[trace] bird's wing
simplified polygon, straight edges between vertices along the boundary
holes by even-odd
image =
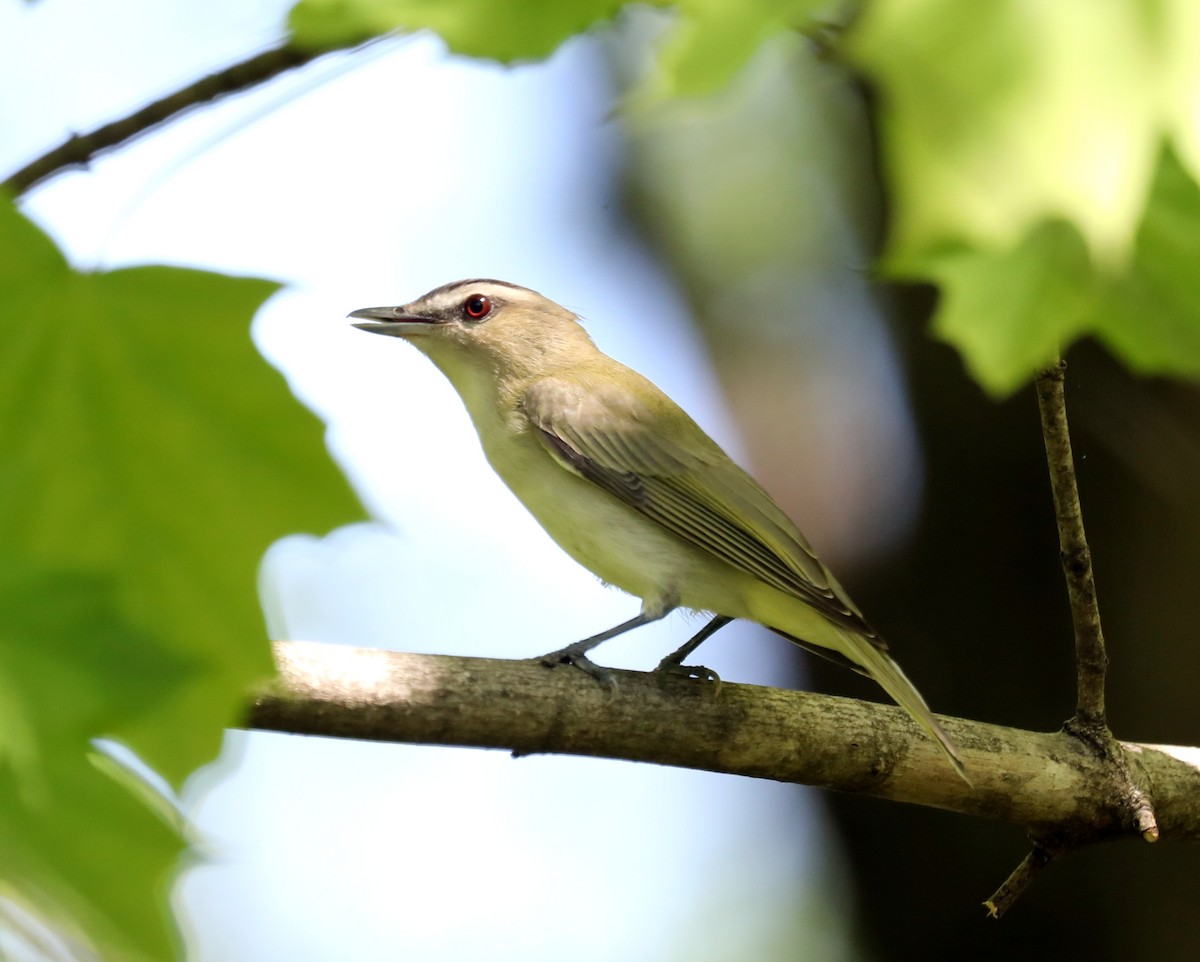
[[[592,379],[585,370],[576,377],[547,377],[532,384],[522,402],[541,442],[559,463],[594,483],[688,543],[703,548],[726,563],[808,603],[824,615],[883,646],[852,602],[794,525],[765,492],[663,393],[631,370],[628,374],[643,381],[639,395],[606,380]],[[682,431],[663,430],[664,422],[682,424]]]

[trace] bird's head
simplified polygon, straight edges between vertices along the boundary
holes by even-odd
[[[457,385],[467,370],[503,377],[543,376],[587,357],[595,348],[576,315],[535,291],[500,280],[471,279],[444,285],[409,303],[400,306],[368,308],[354,311],[348,316],[361,321],[353,326],[368,332],[403,337],[432,359]]]

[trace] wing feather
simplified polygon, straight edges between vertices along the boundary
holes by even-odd
[[[546,449],[563,464],[610,493],[684,541],[711,553],[714,557],[808,603],[830,619],[884,646],[793,524],[764,491],[676,406],[647,380],[641,396],[611,383],[587,378],[585,371],[578,380],[555,376],[534,382],[522,403]],[[660,429],[664,416],[693,428],[669,434]]]

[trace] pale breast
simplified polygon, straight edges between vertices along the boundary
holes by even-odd
[[[743,578],[707,553],[685,542],[554,459],[542,445],[527,432],[485,451],[494,469],[558,545],[573,558],[604,581],[642,599],[646,608],[677,605],[740,616],[744,607],[738,583]]]

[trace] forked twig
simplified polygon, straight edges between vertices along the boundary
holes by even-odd
[[[1112,735],[1106,720],[1105,691],[1107,660],[1090,553],[1085,536],[1065,406],[1064,382],[1066,363],[1061,359],[1037,376],[1035,383],[1059,537],[1060,554],[1069,596],[1075,642],[1077,686],[1075,715],[1064,725],[1064,730],[1087,744],[1111,771],[1115,790],[1113,807],[1122,826],[1133,830],[1149,843],[1157,840],[1160,832],[1150,796],[1136,780],[1124,750]],[[1036,841],[1032,850],[994,894],[984,904],[993,918],[1000,918],[1022,892],[1049,862],[1073,846],[1049,846]],[[1090,840],[1081,837],[1079,845]]]

